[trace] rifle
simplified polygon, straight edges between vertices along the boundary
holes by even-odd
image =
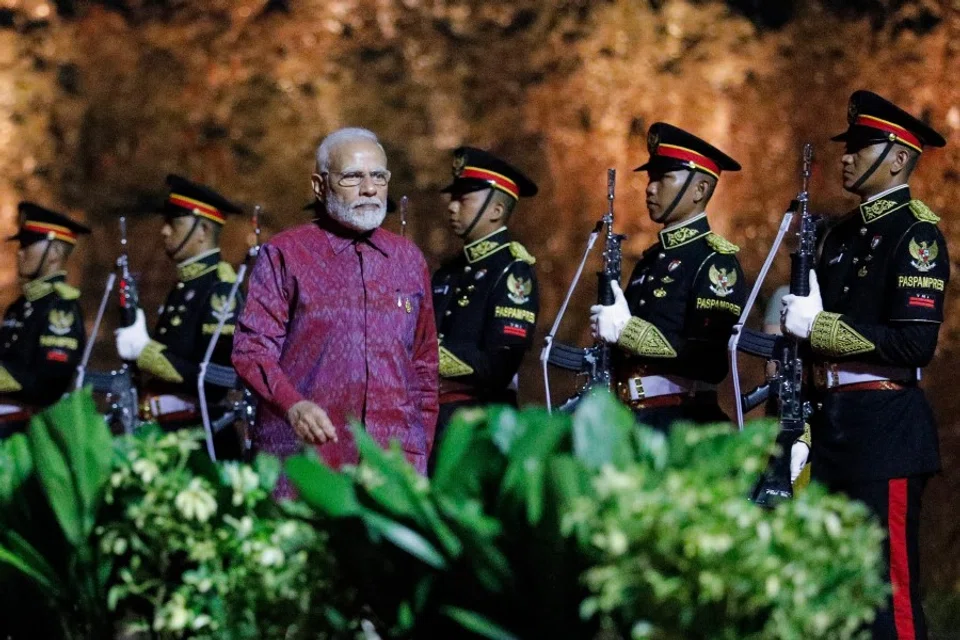
[[[777,439],[780,450],[772,459],[768,468],[753,492],[752,500],[760,506],[771,507],[793,495],[790,473],[791,446],[803,433],[806,420],[812,411],[809,401],[804,397],[803,382],[803,362],[800,353],[800,341],[792,336],[786,335],[778,342],[772,358],[776,365],[777,370],[770,387],[776,391],[778,400],[778,414],[780,429]],[[803,148],[802,186],[796,200],[796,209],[799,216],[798,248],[791,256],[790,294],[806,297],[810,293],[809,274],[816,261],[816,222],[809,210],[809,181],[813,159],[813,145],[805,144]],[[754,402],[759,398],[754,395],[750,400]]]
[[[243,388],[241,398],[231,404],[229,409],[215,421],[211,421],[209,407],[206,396],[206,385],[209,384],[228,389],[237,389],[239,385],[239,378],[232,367],[210,362],[226,321],[228,314],[223,312],[219,318],[202,360],[199,365],[197,388],[202,421],[205,431],[208,454],[213,461],[217,461],[214,444],[214,434],[241,419],[245,422],[245,433],[252,428],[255,417],[255,399],[248,389]],[[255,241],[247,252],[244,262],[239,267],[236,279],[231,288],[226,304],[237,296],[250,264],[257,258],[260,248],[260,220],[261,206],[256,204],[252,218]],[[247,449],[248,438],[244,435],[244,445]]]
[[[599,339],[591,347],[581,348],[552,342],[554,337],[584,268],[585,262],[601,230],[606,229],[602,269],[598,274],[598,304],[609,305],[614,301],[610,283],[620,281],[622,269],[622,242],[626,236],[613,232],[616,170],[611,168],[607,172],[607,191],[608,209],[596,225],[588,240],[587,247],[569,290],[556,319],[546,337],[541,356],[548,412],[552,410],[547,365],[551,364],[563,369],[574,371],[586,378],[579,390],[560,407],[561,411],[568,412],[573,410],[585,394],[592,388],[601,386],[610,389],[613,384],[612,347]]]

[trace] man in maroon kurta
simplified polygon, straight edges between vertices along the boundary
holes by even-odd
[[[378,227],[385,215],[388,174],[385,154],[371,131],[347,128],[330,135],[318,148],[314,190],[324,212],[316,221],[281,232],[264,245],[250,279],[247,305],[237,323],[232,360],[238,373],[261,400],[253,441],[258,450],[284,457],[300,450],[305,443],[315,445],[323,459],[334,468],[359,461],[357,448],[347,425],[357,419],[382,447],[396,439],[408,460],[423,474],[433,442],[438,406],[438,348],[427,265],[419,249],[406,239]]]

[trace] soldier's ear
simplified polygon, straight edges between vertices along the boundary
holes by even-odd
[[[697,180],[694,190],[694,195],[693,199],[694,203],[700,204],[709,198],[712,192],[711,182],[705,178]]]
[[[911,167],[911,161],[912,157],[911,152],[902,146],[898,146],[895,152],[893,161],[891,164],[891,172],[895,175],[899,174],[905,169],[909,170]]]
[[[502,221],[505,217],[506,213],[506,208],[503,202],[499,198],[495,198],[489,207],[490,213],[489,220],[494,223]]]

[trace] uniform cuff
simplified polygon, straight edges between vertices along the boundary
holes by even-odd
[[[181,375],[163,353],[167,347],[151,339],[141,352],[136,362],[139,368],[148,372],[168,382],[182,383],[183,379]]]
[[[22,390],[22,386],[5,367],[0,366],[0,392],[8,393],[11,392],[16,392]]]
[[[649,322],[636,317],[631,317],[624,328],[617,342],[617,346],[636,355],[658,358],[675,358],[677,354],[674,348],[656,326]]]
[[[462,360],[458,358],[450,351],[445,347],[439,347],[439,376],[447,378],[465,376],[474,373],[474,369]]]
[[[810,336],[811,346],[815,352],[825,355],[838,357],[855,355],[875,350],[875,345],[845,322],[841,314],[823,311],[816,316],[813,323]]]

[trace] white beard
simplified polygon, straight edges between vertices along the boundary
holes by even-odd
[[[330,217],[345,227],[362,233],[376,229],[381,225],[386,215],[386,203],[376,198],[361,197],[349,205],[331,190],[328,194],[326,201],[326,211]],[[363,205],[376,205],[376,209],[372,209]]]

